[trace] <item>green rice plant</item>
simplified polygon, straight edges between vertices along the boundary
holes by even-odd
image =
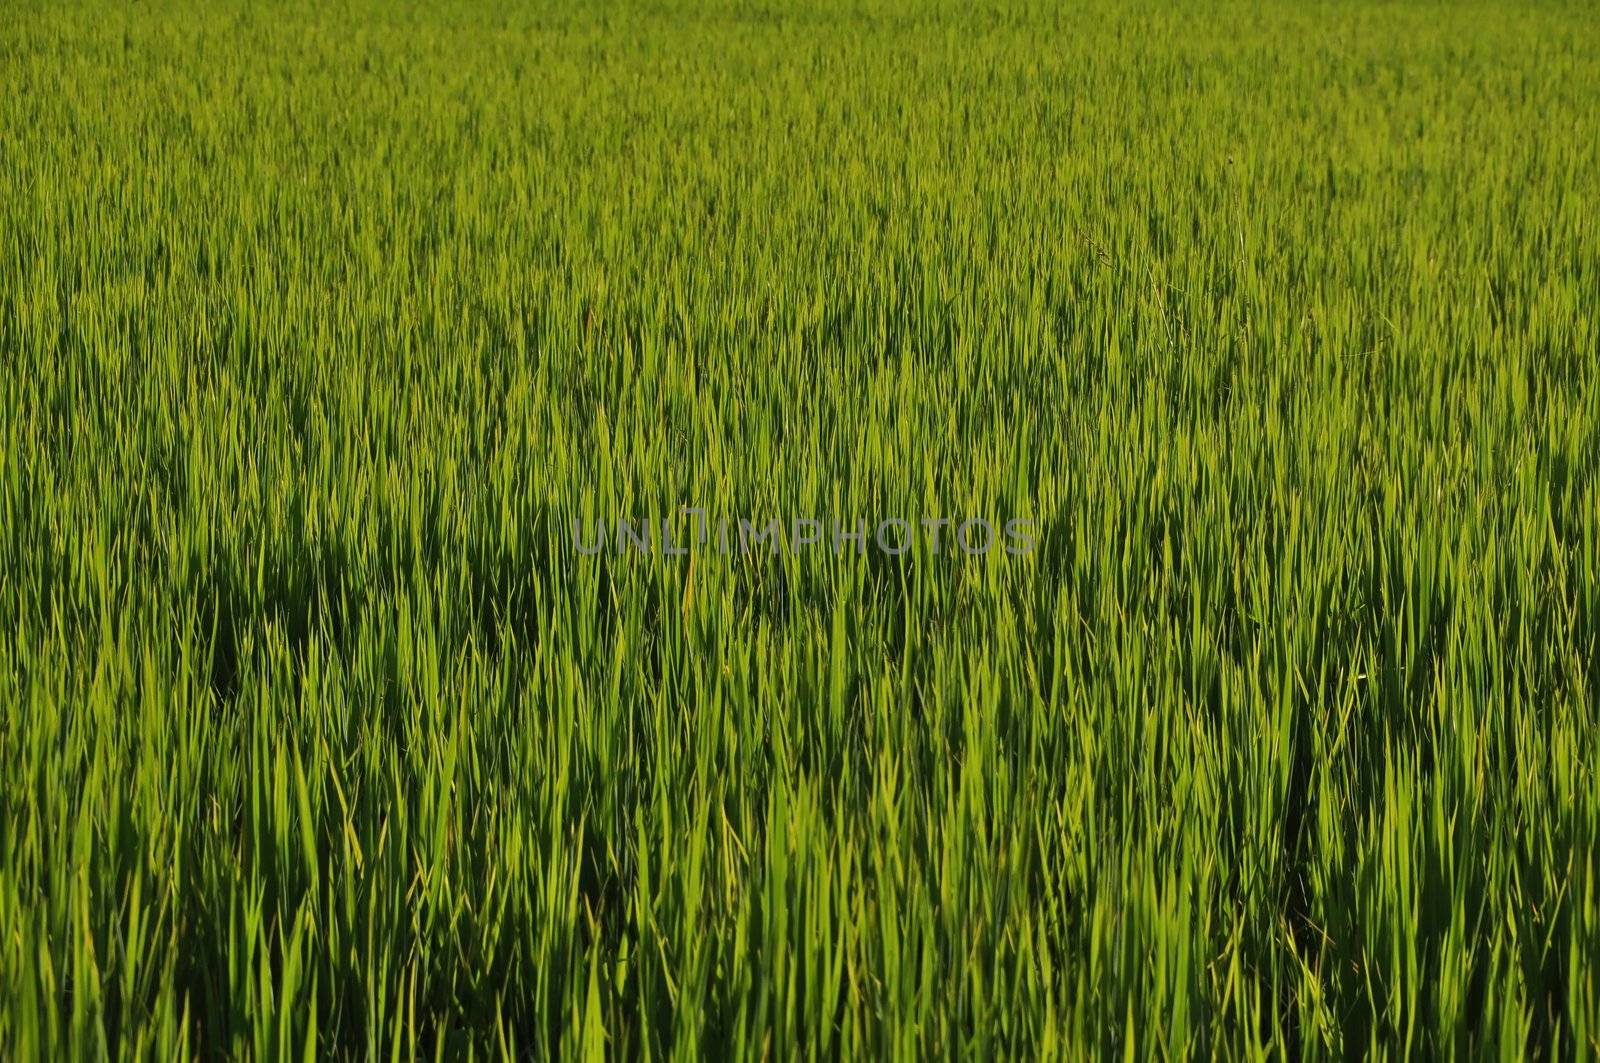
[[[137,4],[11,0],[0,11],[0,1054],[7,1058],[936,1058],[1593,1057],[1600,1053],[1600,357],[1600,18],[1588,3],[879,0]],[[958,536],[967,520],[1026,521],[1031,549],[967,552]],[[907,521],[904,553],[873,538],[888,518]],[[818,543],[795,547],[794,521],[816,520]],[[615,548],[621,520],[652,549]]]

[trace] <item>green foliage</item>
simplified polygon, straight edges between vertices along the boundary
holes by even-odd
[[[116,5],[11,1],[0,15],[0,1054],[7,1058],[583,1055],[703,1058],[1593,1056],[1600,1051],[1600,358],[1600,21],[1592,4],[767,2]],[[1027,516],[1039,531],[1033,554],[578,556],[572,519],[668,514],[685,505],[722,517]]]

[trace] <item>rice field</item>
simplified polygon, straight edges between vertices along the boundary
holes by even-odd
[[[1593,3],[758,0],[0,2],[0,1058],[326,1058],[1595,1058],[1600,1038],[1600,17]]]

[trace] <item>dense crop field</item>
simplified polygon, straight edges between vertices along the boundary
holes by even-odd
[[[1600,1037],[1600,21],[1593,4],[949,2],[128,4],[0,1],[0,1057],[207,1055],[827,1057],[1595,1056]],[[970,519],[1025,522],[1033,549],[965,551],[953,533]],[[585,545],[619,519],[668,521],[668,550]],[[882,550],[870,529],[907,520],[911,549]],[[739,519],[784,531],[750,546]]]

